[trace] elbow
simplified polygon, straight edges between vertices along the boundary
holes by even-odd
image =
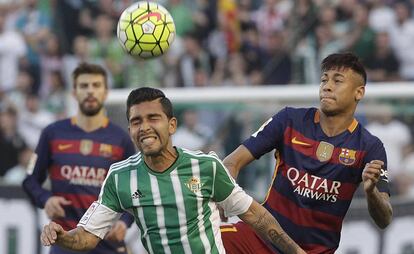
[[[391,222],[391,220],[387,221],[381,222],[378,222],[376,223],[378,227],[382,230],[386,229]]]
[[[379,221],[376,221],[377,226],[381,229],[383,230],[385,229],[391,224],[393,216],[393,211],[391,207],[390,208],[387,215],[383,217],[383,219]]]
[[[392,215],[389,215],[391,216],[384,221],[384,222],[379,225],[378,225],[380,229],[384,230],[385,229],[391,224],[392,220]]]

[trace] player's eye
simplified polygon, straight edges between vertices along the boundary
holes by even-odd
[[[84,89],[88,87],[88,84],[86,83],[81,83],[80,85],[79,83],[79,88],[80,88]]]
[[[103,84],[99,82],[95,82],[94,84],[93,82],[93,87],[96,88],[100,88],[102,85]]]

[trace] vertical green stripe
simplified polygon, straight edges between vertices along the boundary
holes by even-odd
[[[149,173],[143,168],[138,169],[138,186],[140,186],[140,190],[145,196],[141,198],[141,203],[145,203],[146,205],[142,207],[142,215],[144,222],[145,220],[146,225],[154,227],[154,226],[158,226],[156,208],[154,204],[152,189]],[[161,239],[158,231],[156,233],[154,228],[148,228],[147,230],[153,232],[149,234],[149,238],[151,243],[153,252],[157,254],[160,253],[164,253],[163,249],[161,245]]]
[[[164,208],[162,204],[161,199],[160,187],[158,184],[157,177],[151,174],[149,176],[151,183],[152,194],[155,208],[156,212],[156,225],[158,226],[159,230],[159,235],[161,239],[161,245],[165,254],[171,254],[171,251],[169,246],[168,245],[168,237],[166,233],[167,230],[165,226],[165,217]]]
[[[159,189],[161,200],[161,204],[160,211],[163,210],[164,218],[158,218],[164,220],[166,232],[166,236],[169,238],[168,242],[169,246],[173,246],[175,247],[170,249],[172,253],[184,253],[184,250],[181,244],[177,244],[177,241],[171,242],[171,239],[180,239],[179,228],[180,228],[178,214],[178,210],[176,202],[176,197],[175,199],[176,194],[173,187],[173,184],[169,175],[162,175],[156,178]]]
[[[209,216],[206,212],[203,206],[204,206],[205,200],[201,194],[197,194],[197,206],[198,220],[197,224],[199,229],[200,238],[205,250],[205,252],[210,253],[211,249],[211,243],[207,237],[206,232],[210,228],[205,228],[205,218]],[[192,158],[191,160],[190,158],[193,177],[200,179],[200,169],[199,160],[197,159]]]
[[[128,171],[122,171],[118,173],[116,171],[115,173],[117,177],[117,185],[118,195],[120,199],[120,203],[123,208],[132,206],[131,192],[129,182],[130,184],[130,172]]]
[[[143,217],[142,213],[142,209],[140,207],[140,198],[138,197],[133,198],[132,196],[138,189],[138,170],[131,170],[130,173],[130,191],[132,206],[133,212],[135,219],[137,225],[140,231],[141,235],[141,241],[145,249],[149,251],[151,253],[153,253],[151,245],[149,241],[149,238],[147,234],[147,228],[145,222],[146,221],[139,219]]]
[[[210,244],[211,248],[210,253],[218,253],[216,245],[216,239],[215,239],[211,221],[212,211],[209,207],[211,194],[213,190],[205,187],[206,193],[204,193],[204,198],[202,203],[204,218],[203,217],[204,223],[204,227],[206,230],[205,234]],[[212,175],[214,173],[216,164],[211,160],[198,160],[200,169],[199,171],[201,179],[205,179],[209,182],[208,186],[212,186],[214,181]]]
[[[188,234],[188,224],[187,215],[185,210],[185,206],[184,202],[186,198],[183,193],[182,185],[178,176],[178,170],[177,168],[171,172],[170,177],[174,191],[176,199],[176,205],[178,214],[178,218],[179,234],[184,251],[185,254],[190,254],[192,253],[191,248],[189,241]]]
[[[182,164],[177,170],[179,172],[178,176],[181,183],[181,188],[183,191],[185,208],[186,216],[187,214],[188,226],[187,233],[190,240],[190,247],[194,254],[197,250],[201,253],[206,253],[203,245],[201,241],[197,223],[197,201],[196,197],[189,189],[187,185],[189,181],[193,175],[191,165],[188,159],[186,163]]]

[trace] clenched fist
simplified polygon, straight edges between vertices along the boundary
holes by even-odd
[[[45,246],[49,246],[55,244],[59,236],[65,234],[66,232],[60,225],[54,222],[50,222],[49,224],[44,226],[40,239],[43,245]]]
[[[371,193],[374,189],[380,177],[382,166],[383,168],[384,163],[383,161],[377,160],[370,161],[372,162],[366,164],[364,169],[363,171],[362,178],[364,186],[364,189],[366,193]]]

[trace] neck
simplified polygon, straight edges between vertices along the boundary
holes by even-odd
[[[102,108],[101,111],[97,114],[93,116],[87,116],[82,113],[79,110],[76,116],[76,125],[80,127],[82,129],[87,132],[89,132],[93,131],[102,127],[106,120],[106,117]]]
[[[328,137],[332,137],[337,135],[343,132],[348,129],[349,125],[350,126],[354,119],[354,112],[353,112],[346,114],[342,114],[338,115],[330,116],[325,115],[322,111],[318,111],[320,112],[320,124],[323,131]]]
[[[151,170],[161,173],[167,170],[176,160],[178,156],[178,153],[174,147],[170,146],[166,149],[167,150],[161,152],[161,154],[154,156],[145,156],[144,154],[144,160],[145,162]]]

